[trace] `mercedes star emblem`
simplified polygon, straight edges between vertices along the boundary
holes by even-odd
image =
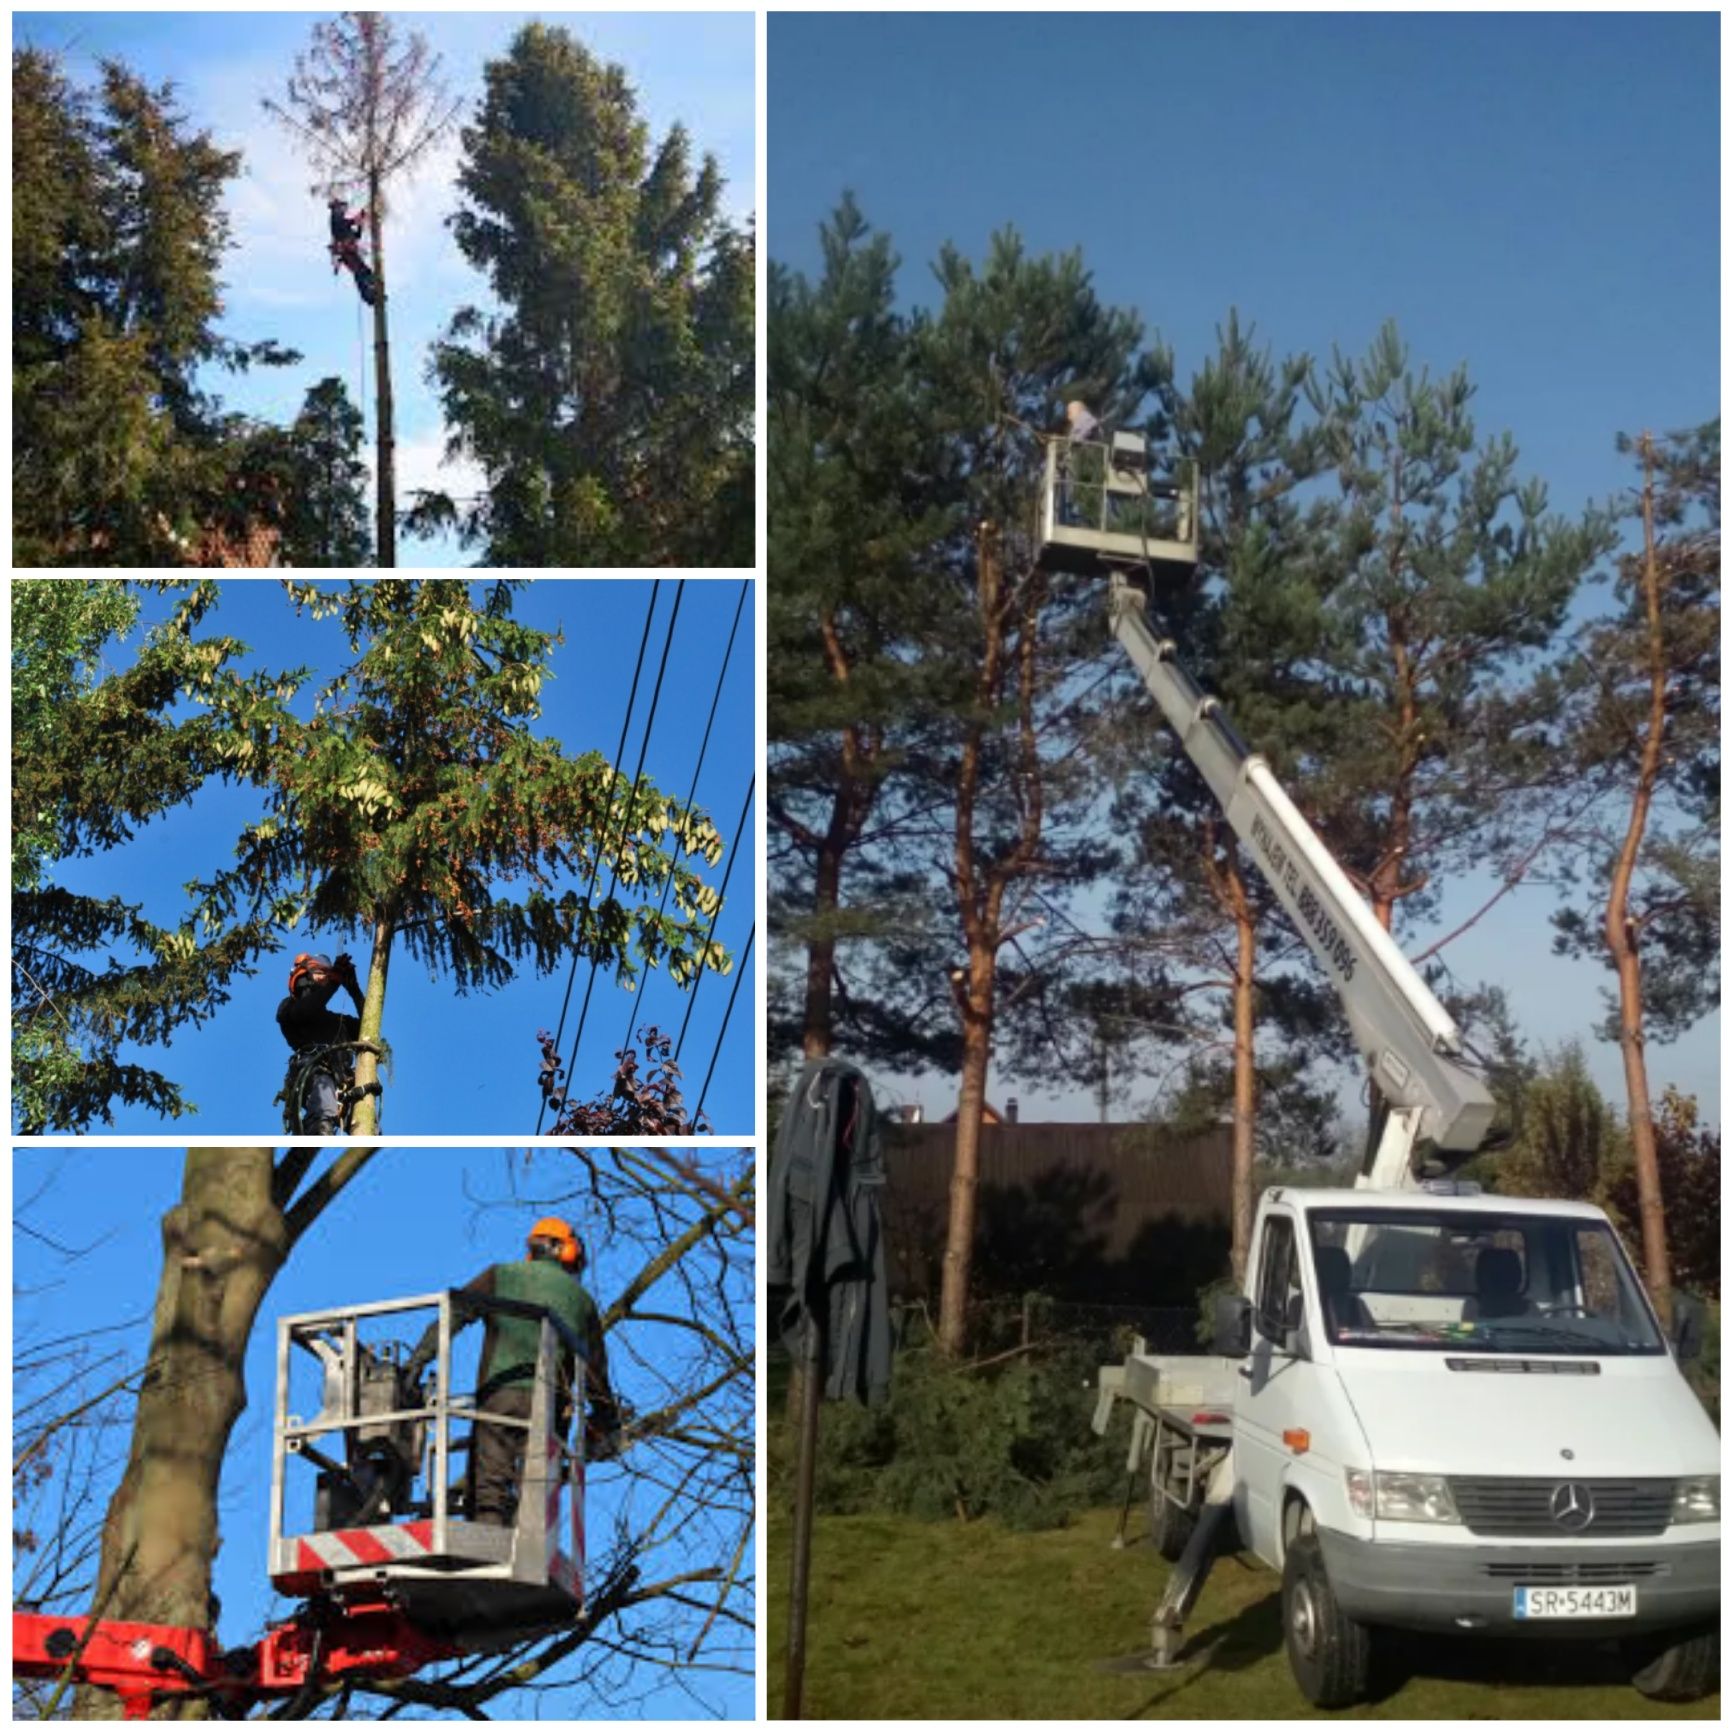
[[[1566,1482],[1556,1487],[1549,1502],[1554,1524],[1568,1531],[1579,1532],[1588,1527],[1594,1518],[1594,1504],[1590,1490],[1586,1485],[1576,1482]]]

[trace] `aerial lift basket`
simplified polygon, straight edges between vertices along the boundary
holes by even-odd
[[[582,1426],[568,1447],[559,1418],[583,1411],[584,1349],[559,1320],[539,1308],[505,1300],[463,1298],[464,1306],[537,1318],[540,1341],[528,1420],[478,1411],[473,1394],[457,1394],[451,1353],[459,1296],[447,1293],[295,1315],[279,1321],[268,1569],[278,1592],[363,1604],[385,1599],[417,1627],[466,1651],[487,1651],[572,1623],[583,1607],[584,1544]],[[486,1424],[523,1432],[523,1466],[515,1520],[508,1528],[469,1520],[451,1471],[453,1460]],[[308,1420],[289,1412],[291,1379],[302,1353],[318,1361],[321,1409]],[[438,1349],[430,1380],[410,1380],[404,1367],[408,1345],[436,1317]],[[398,1342],[363,1341],[362,1326],[401,1317]],[[576,1364],[575,1385],[562,1405],[562,1348]]]

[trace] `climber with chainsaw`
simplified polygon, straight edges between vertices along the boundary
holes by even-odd
[[[331,239],[330,246],[334,274],[344,268],[349,268],[364,303],[371,307],[377,301],[377,281],[373,269],[362,253],[363,226],[369,214],[364,208],[350,212],[341,198],[333,196],[327,201]]]
[[[285,1121],[290,1133],[317,1136],[330,1135],[341,1130],[346,1094],[352,1084],[355,1048],[360,1032],[359,1018],[330,1010],[330,1000],[340,990],[347,990],[358,1014],[363,1008],[363,1000],[352,958],[345,952],[332,959],[310,953],[297,954],[288,977],[288,994],[279,1004],[275,1019],[292,1051],[284,1089]]]
[[[582,1344],[588,1410],[585,1437],[585,1457],[594,1460],[617,1454],[623,1410],[610,1389],[599,1309],[580,1281],[587,1256],[571,1224],[551,1217],[536,1221],[528,1233],[525,1260],[492,1265],[454,1295],[454,1333],[484,1313],[464,1299],[498,1298],[541,1307],[564,1323]],[[475,1403],[478,1417],[469,1449],[466,1507],[469,1521],[508,1527],[514,1518],[527,1434],[520,1426],[488,1424],[484,1416],[491,1414],[521,1421],[530,1419],[540,1340],[540,1320],[492,1311],[487,1315]],[[556,1433],[564,1439],[573,1416],[575,1379],[574,1355],[561,1348]],[[438,1322],[426,1330],[405,1368],[410,1383],[415,1382],[437,1353]]]

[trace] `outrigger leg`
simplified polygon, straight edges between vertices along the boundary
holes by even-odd
[[[1217,1556],[1223,1527],[1232,1510],[1232,1455],[1230,1450],[1216,1465],[1210,1477],[1203,1506],[1193,1532],[1171,1576],[1153,1618],[1147,1670],[1169,1670],[1181,1665],[1179,1650],[1186,1621],[1208,1577]]]

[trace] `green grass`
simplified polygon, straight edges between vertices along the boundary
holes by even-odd
[[[1232,1557],[1218,1563],[1190,1624],[1186,1652],[1210,1649],[1207,1661],[1167,1674],[1110,1675],[1097,1664],[1142,1648],[1167,1568],[1144,1543],[1115,1553],[1109,1544],[1117,1512],[1102,1510],[1058,1531],[1016,1534],[995,1523],[924,1523],[897,1516],[822,1516],[813,1541],[805,1710],[806,1718],[1322,1718],[1296,1691],[1282,1649],[1278,1582],[1273,1574]],[[1397,1674],[1383,1698],[1337,1718],[1508,1719],[1719,1718],[1719,1696],[1681,1708],[1648,1702],[1621,1680],[1613,1651],[1583,1644],[1454,1640],[1398,1636]],[[789,1545],[785,1480],[769,1525],[769,1707],[777,1717],[783,1701]]]

